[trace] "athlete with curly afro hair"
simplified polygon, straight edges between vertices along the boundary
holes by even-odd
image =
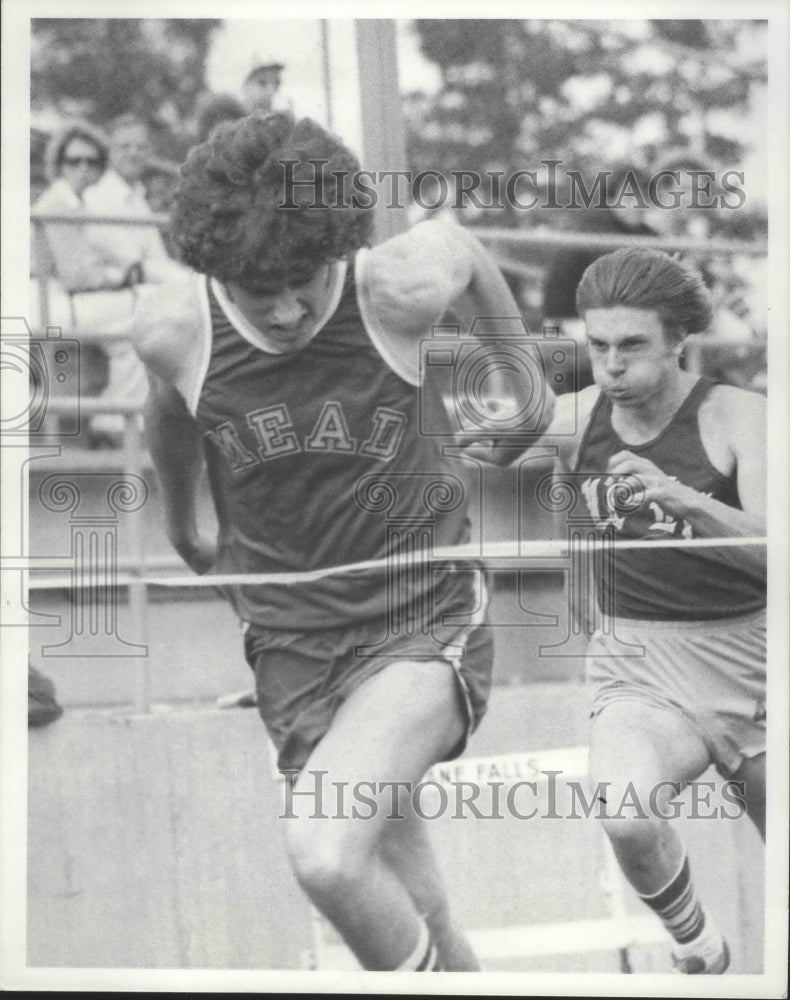
[[[354,205],[348,194],[348,182],[359,169],[359,163],[345,145],[308,118],[296,122],[289,114],[275,114],[266,118],[248,117],[239,122],[221,124],[207,142],[195,148],[185,163],[172,224],[173,235],[184,262],[200,272],[211,275],[223,283],[234,282],[250,293],[264,294],[282,286],[304,284],[323,263],[346,258],[369,241],[373,220],[371,209]]]
[[[279,115],[227,123],[191,154],[183,172],[173,229],[184,260],[200,273],[147,302],[138,317],[135,342],[151,377],[146,419],[148,443],[161,485],[169,538],[195,572],[288,574],[288,581],[229,586],[224,590],[245,627],[245,653],[255,678],[258,709],[278,751],[279,766],[296,776],[283,830],[294,874],[314,904],[338,929],[364,969],[471,970],[479,968],[468,942],[450,920],[445,889],[412,795],[429,766],[458,754],[485,711],[491,682],[492,652],[485,573],[474,563],[440,569],[420,561],[398,573],[391,560],[414,552],[411,525],[431,524],[432,545],[464,544],[470,536],[464,468],[443,446],[454,438],[437,385],[421,382],[420,345],[450,307],[470,330],[474,316],[520,318],[506,282],[480,244],[459,226],[430,221],[370,249],[372,211],[354,202],[356,160],[337,138],[314,123]],[[220,527],[216,539],[201,533],[197,516],[197,483],[206,462]],[[333,802],[330,823],[315,817],[315,794],[330,796],[341,785],[350,789],[346,802]],[[466,455],[502,461],[492,437],[496,417]],[[550,416],[552,393],[542,385],[543,409],[518,399],[514,412]],[[341,567],[361,561],[375,566],[349,574]]]

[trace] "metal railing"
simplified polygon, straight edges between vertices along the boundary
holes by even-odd
[[[712,238],[703,240],[689,237],[637,236],[598,233],[592,234],[565,232],[554,233],[536,230],[522,230],[487,227],[470,227],[470,231],[482,241],[509,246],[530,246],[544,248],[599,249],[606,252],[631,245],[675,252],[708,255],[724,254],[729,255],[766,256],[768,248],[766,240],[750,242]]]
[[[72,213],[32,211],[30,216],[37,269],[38,288],[39,322],[44,331],[50,324],[49,279],[57,277],[46,236],[46,225],[55,223],[76,226],[111,225],[131,228],[154,227],[163,230],[169,225],[169,217],[161,213],[139,216],[102,214],[92,215],[76,215]],[[80,335],[84,336],[87,331],[80,330]],[[107,339],[106,335],[99,335],[103,339]]]

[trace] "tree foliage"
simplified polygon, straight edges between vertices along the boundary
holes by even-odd
[[[766,22],[747,21],[655,20],[651,21],[453,20],[426,19],[414,22],[423,55],[438,66],[442,82],[437,94],[407,94],[406,113],[410,159],[415,169],[505,171],[536,167],[545,158],[561,159],[566,167],[595,171],[625,162],[650,170],[671,149],[688,151],[720,171],[737,167],[748,152],[738,122],[747,122],[753,97],[766,82],[764,47]],[[498,223],[514,225],[525,221],[517,212],[505,209]],[[744,213],[729,213],[735,218],[721,220],[721,226],[745,226]]]
[[[102,126],[124,111],[132,111],[149,121],[158,137],[159,153],[179,158],[188,144],[188,124],[198,94],[205,89],[204,75],[206,59],[213,31],[221,24],[220,20],[98,18],[94,19],[35,19],[32,23],[31,89],[33,108],[50,108],[65,116],[79,114]]]

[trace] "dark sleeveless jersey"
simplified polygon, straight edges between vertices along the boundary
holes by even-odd
[[[683,520],[675,520],[655,502],[634,507],[617,488],[618,478],[606,474],[609,458],[626,449],[653,462],[659,469],[691,488],[740,510],[735,471],[727,478],[711,464],[700,437],[697,410],[715,383],[701,377],[667,426],[655,439],[639,445],[624,444],[611,425],[612,403],[603,393],[596,402],[579,451],[574,478],[582,493],[577,505],[583,503],[596,531],[611,534],[615,541],[630,539],[690,539],[695,537],[692,526]],[[617,551],[615,544],[614,553],[598,552],[593,560],[599,608],[606,614],[635,619],[664,620],[705,620],[745,614],[765,606],[765,580],[724,564],[715,549],[645,548]]]
[[[208,366],[197,403],[196,418],[203,432],[209,474],[219,521],[218,573],[270,573],[299,572],[383,558],[427,545],[448,545],[468,541],[467,492],[460,464],[441,456],[441,444],[450,440],[450,425],[438,390],[409,384],[390,369],[368,336],[358,305],[353,266],[349,265],[340,301],[333,315],[304,349],[288,354],[271,354],[254,346],[233,327],[208,282],[207,287],[212,336]],[[231,601],[242,620],[283,629],[316,629],[346,624],[414,607],[440,583],[440,576],[426,569],[392,575],[375,568],[289,585],[252,585],[227,588]],[[446,427],[447,437],[421,434],[421,412],[433,431]],[[449,571],[444,582],[454,588]]]

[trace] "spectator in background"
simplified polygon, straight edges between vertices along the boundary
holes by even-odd
[[[706,239],[710,234],[710,210],[701,206],[710,200],[710,194],[706,193],[705,174],[709,174],[712,168],[710,163],[706,164],[691,152],[677,149],[668,151],[654,163],[651,172],[653,177],[661,178],[656,187],[657,200],[670,207],[654,206],[651,211],[651,224],[662,235]],[[687,261],[697,267],[698,261]]]
[[[767,381],[764,327],[759,316],[763,314],[764,304],[759,302],[756,316],[749,299],[765,286],[765,260],[716,252],[711,244],[715,238],[718,210],[710,206],[721,193],[715,179],[719,172],[714,164],[685,149],[675,149],[667,152],[655,162],[653,175],[666,174],[666,179],[660,186],[661,197],[669,201],[663,192],[672,191],[680,206],[673,209],[653,209],[650,221],[663,236],[697,239],[707,244],[703,250],[682,252],[682,258],[685,263],[699,270],[712,298],[713,314],[710,337],[696,348],[699,352],[696,363],[705,374],[725,383],[764,392]]]
[[[46,154],[47,172],[51,182],[34,205],[35,212],[76,214],[86,216],[84,197],[86,190],[100,179],[108,164],[109,150],[107,142],[98,130],[86,122],[71,122],[51,139]],[[47,247],[50,252],[56,278],[71,298],[68,315],[72,325],[80,325],[95,318],[95,310],[91,311],[91,302],[85,302],[79,293],[126,289],[131,281],[130,268],[118,265],[106,252],[91,241],[85,227],[69,223],[48,223],[45,229]],[[132,301],[128,298],[122,302],[112,299],[108,308],[109,315],[130,311]],[[57,310],[52,310],[49,318],[56,323],[64,318],[56,315]]]
[[[30,205],[34,205],[47,187],[49,182],[45,167],[46,150],[50,141],[49,133],[37,127],[31,127],[30,134]]]
[[[133,114],[127,113],[115,119],[110,128],[110,165],[98,182],[85,192],[85,203],[91,213],[99,215],[117,215],[133,217],[148,217],[153,213],[147,201],[143,176],[151,158],[149,130],[145,122]],[[139,265],[143,282],[159,283],[185,276],[185,270],[168,256],[161,234],[155,226],[99,225],[92,227],[91,240],[105,251],[120,266]]]
[[[35,240],[32,253],[34,283],[32,287],[30,314],[34,329],[40,329],[43,320],[39,303],[39,282],[46,282],[48,309],[47,322],[57,326],[108,329],[130,319],[134,302],[131,286],[135,277],[133,272],[118,267],[90,242],[85,225],[52,222],[43,227],[44,241]],[[109,150],[107,139],[88,122],[76,121],[68,124],[50,138],[41,160],[40,168],[50,180],[33,205],[35,212],[85,216],[84,191],[100,177],[108,162]],[[86,342],[82,347],[83,368],[80,386],[83,395],[98,396],[106,386],[108,378],[108,358],[100,345]],[[87,439],[89,447],[96,442],[89,428]],[[31,176],[31,187],[39,177]]]
[[[148,125],[134,114],[127,113],[115,119],[110,130],[109,167],[95,184],[85,190],[85,203],[90,214],[125,216],[132,218],[151,217],[152,210],[146,199],[146,191],[143,179],[150,160],[150,141]],[[146,293],[151,285],[179,279],[188,272],[168,255],[161,233],[156,226],[98,224],[89,227],[91,242],[119,267],[136,275],[139,283],[135,291],[138,296]],[[113,340],[107,346],[110,361],[109,380],[105,395],[120,402],[142,404],[147,393],[147,380],[142,366],[129,341]],[[115,413],[95,416],[90,423],[93,434],[109,443],[118,444],[124,425],[123,418]]]
[[[280,92],[281,76],[284,64],[276,62],[272,62],[259,65],[253,68],[247,76],[242,87],[242,100],[249,114],[264,117],[276,111],[293,111],[290,100]]]
[[[237,120],[247,114],[244,104],[232,94],[222,93],[204,93],[198,100],[196,110],[196,125],[197,143],[203,143],[210,137],[216,127],[223,122]]]
[[[651,237],[659,234],[645,220],[649,203],[647,197],[649,177],[635,167],[622,166],[613,170],[606,181],[605,207],[597,207],[598,197],[589,206],[576,209],[569,208],[574,217],[573,232],[589,234],[609,234],[628,237]],[[608,252],[609,248],[580,248],[557,249],[546,271],[543,288],[543,314],[545,323],[559,326],[563,334],[577,341],[579,345],[579,363],[575,388],[579,391],[592,383],[592,373],[583,333],[583,325],[578,316],[575,299],[577,287],[587,267],[594,261]],[[573,380],[565,379],[566,391],[574,390]],[[583,178],[588,187],[592,185],[594,176]]]
[[[142,179],[146,194],[146,199],[153,212],[169,215],[173,209],[175,196],[180,174],[179,166],[166,160],[151,160],[143,172]],[[167,252],[170,256],[174,256],[174,248],[171,241],[169,230],[165,229],[161,235]]]
[[[46,150],[50,141],[49,133],[32,126],[30,136],[30,164],[29,189],[30,205],[32,209],[49,186],[49,180],[45,166]],[[38,258],[43,251],[45,260],[50,260],[50,255],[45,248],[40,247],[38,239],[31,239],[30,256],[30,275],[32,279],[36,279],[41,271],[42,263]],[[34,310],[30,312],[30,321],[39,327],[40,323],[34,313],[37,309],[37,285],[33,284],[31,288]]]
[[[175,164],[165,160],[156,159],[149,162],[144,169],[141,179],[144,185],[146,200],[152,211],[156,213],[169,214],[173,207],[176,188],[179,180],[179,167]]]

